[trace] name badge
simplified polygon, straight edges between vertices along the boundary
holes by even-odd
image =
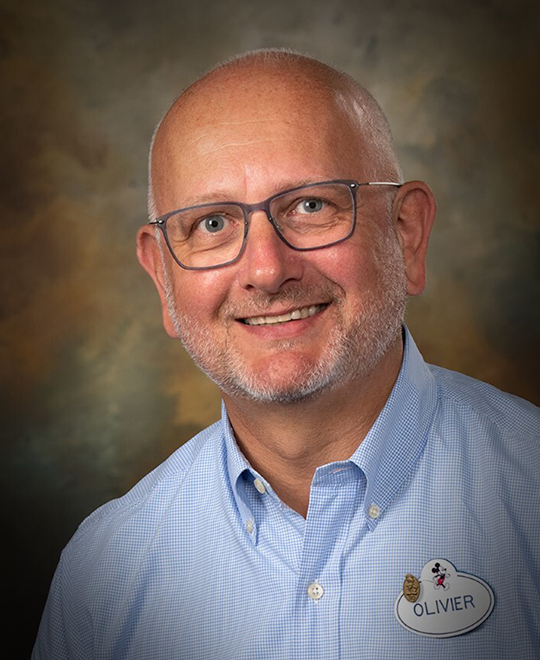
[[[412,574],[406,574],[402,590],[395,602],[395,615],[399,623],[408,630],[419,635],[436,638],[453,637],[470,631],[482,624],[490,615],[493,609],[495,600],[491,587],[483,580],[470,574],[457,572],[453,564],[444,559],[433,559],[424,565],[419,580]]]

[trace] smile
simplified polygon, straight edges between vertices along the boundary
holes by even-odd
[[[274,316],[259,316],[242,319],[243,323],[253,326],[265,325],[269,325],[290,322],[288,321],[304,319],[313,316],[328,306],[327,304],[317,304],[299,308],[285,314]]]

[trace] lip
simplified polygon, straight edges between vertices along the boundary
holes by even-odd
[[[312,316],[304,318],[264,325],[250,325],[245,323],[241,317],[237,319],[237,326],[250,335],[259,339],[267,340],[291,339],[301,335],[312,328],[319,323],[330,305],[329,303],[319,303],[319,305],[326,305]],[[310,305],[296,305],[288,308],[286,311],[277,311],[272,310],[272,314],[267,311],[260,316],[277,316],[289,313],[295,310]],[[247,318],[252,318],[256,315],[251,315]]]
[[[239,316],[235,318],[236,321],[245,324],[245,318],[274,317],[287,315],[293,313],[294,311],[312,307],[324,307],[324,309],[331,303],[327,302],[318,302],[316,303],[310,302],[292,305],[286,308],[278,309],[269,309],[259,312],[251,312],[250,310],[249,316]],[[298,321],[303,319],[294,319]],[[324,311],[322,309],[318,311]]]

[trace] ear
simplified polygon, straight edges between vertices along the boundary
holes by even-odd
[[[152,227],[145,225],[138,230],[137,237],[137,256],[140,263],[153,280],[159,294],[162,310],[162,315],[164,327],[167,333],[173,338],[179,338],[171,319],[167,302],[164,269],[168,267],[168,264],[164,264],[159,247],[157,242],[156,233],[160,231],[157,227]]]
[[[428,185],[420,181],[411,181],[402,185],[398,192],[394,201],[393,218],[398,238],[403,254],[406,272],[408,295],[415,296],[420,294],[424,290],[426,281],[425,265],[426,255],[431,228],[436,214],[436,204],[434,196]]]

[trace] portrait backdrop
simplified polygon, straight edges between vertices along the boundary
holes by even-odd
[[[1,0],[0,64],[2,68],[1,251],[2,436],[4,560],[17,650],[10,658],[28,658],[58,555],[82,519],[102,503],[120,495],[219,414],[219,393],[163,331],[157,294],[135,258],[135,233],[146,220],[147,149],[155,123],[181,90],[212,65],[239,52],[262,47],[290,47],[319,58],[351,74],[374,94],[388,115],[407,178],[428,181],[440,205],[431,240],[426,293],[411,302],[406,319],[427,361],[467,373],[539,404],[539,212],[539,3],[516,0],[324,0],[210,0]]]

